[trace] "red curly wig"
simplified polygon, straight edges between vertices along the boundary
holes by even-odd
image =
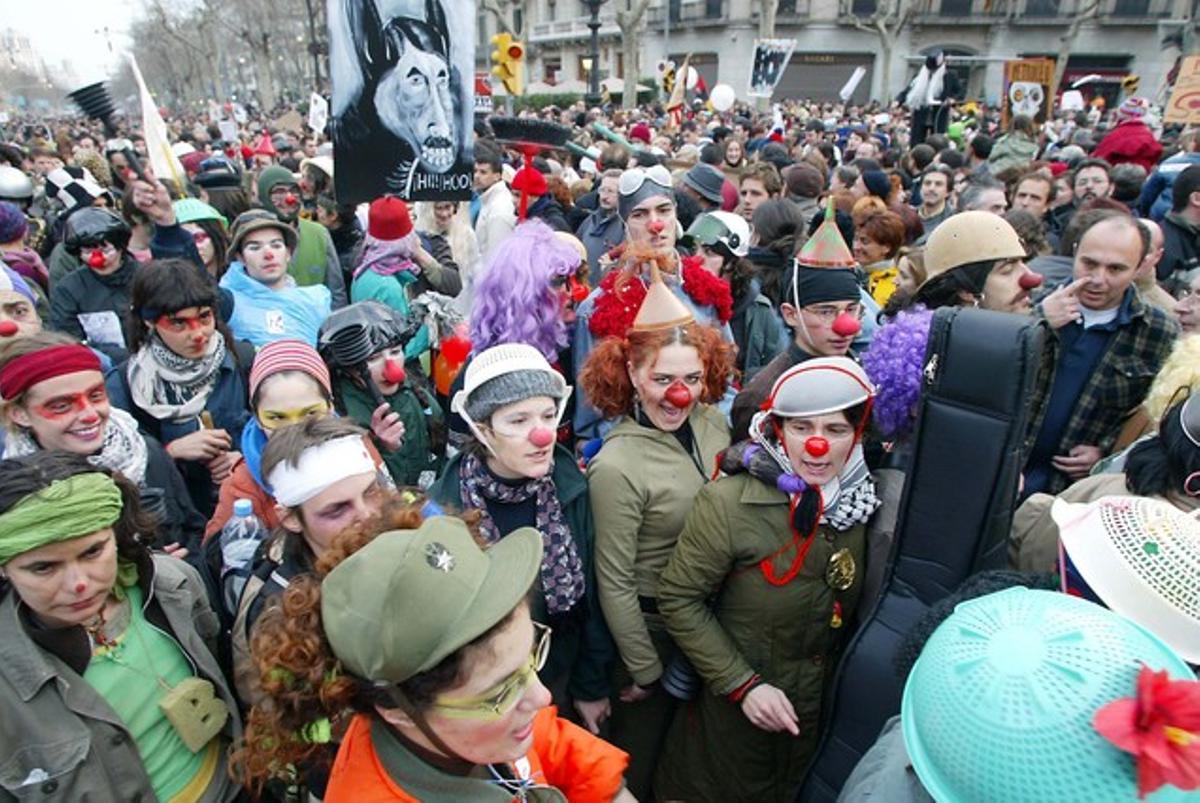
[[[718,330],[701,324],[691,323],[684,326],[649,332],[631,331],[623,338],[612,337],[604,339],[592,350],[577,379],[591,403],[607,418],[627,414],[633,409],[634,391],[627,366],[641,367],[655,359],[663,347],[673,344],[695,347],[704,368],[700,401],[711,404],[722,398],[730,379],[735,373],[735,347],[724,340]]]

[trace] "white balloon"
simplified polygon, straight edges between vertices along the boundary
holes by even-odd
[[[714,109],[720,112],[724,112],[732,108],[736,100],[736,94],[734,89],[727,84],[720,83],[714,86],[710,94],[710,101]]]
[[[686,83],[686,88],[689,90],[693,90],[697,84],[700,76],[696,68],[689,66],[688,69]]]

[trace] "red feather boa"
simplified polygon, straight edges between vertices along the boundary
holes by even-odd
[[[589,329],[596,338],[625,336],[633,323],[646,295],[646,286],[639,277],[628,277],[618,286],[617,281],[624,273],[620,269],[610,271],[598,285],[604,292],[597,297],[589,323]],[[682,257],[683,287],[690,299],[699,307],[712,307],[721,324],[727,323],[732,317],[733,300],[729,282],[703,268],[701,256]]]

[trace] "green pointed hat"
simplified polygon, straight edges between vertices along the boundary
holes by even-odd
[[[833,201],[831,197],[827,203],[824,219],[816,230],[805,243],[796,258],[798,265],[813,268],[855,268],[857,263],[836,225],[836,215]]]

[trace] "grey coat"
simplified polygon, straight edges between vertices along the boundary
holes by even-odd
[[[132,735],[107,703],[60,654],[81,652],[86,665],[88,640],[81,627],[58,631],[36,631],[11,590],[0,601],[0,801],[35,799],[46,801],[154,801],[155,795]],[[194,568],[175,558],[156,554],[142,569],[148,619],[165,624],[200,676],[212,682],[231,713],[223,735],[234,741],[242,735],[237,703],[226,683],[208,643],[218,635],[219,623],[209,604],[201,578]],[[220,799],[231,800],[239,790],[227,779]],[[55,640],[54,653],[41,644],[48,635]],[[215,777],[227,777],[223,759]]]

